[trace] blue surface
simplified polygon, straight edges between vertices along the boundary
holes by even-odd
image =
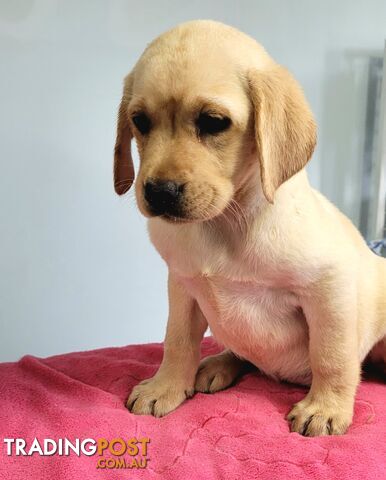
[[[383,239],[379,240],[369,241],[368,244],[372,251],[377,254],[381,256],[385,256],[386,258],[386,239]]]

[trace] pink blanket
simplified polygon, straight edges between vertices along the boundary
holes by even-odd
[[[245,480],[306,479],[386,479],[386,386],[376,379],[363,381],[358,392],[355,409],[355,419],[347,435],[339,437],[305,438],[295,433],[290,433],[284,417],[293,403],[304,397],[305,389],[292,385],[280,384],[256,374],[248,374],[236,386],[213,395],[197,394],[174,412],[161,419],[132,415],[124,408],[124,401],[129,391],[137,382],[154,374],[162,357],[162,345],[152,344],[61,355],[45,359],[27,356],[18,362],[0,365],[0,424],[2,448],[0,462],[0,478],[9,480],[112,479],[241,479]],[[67,438],[75,444],[75,439],[150,439],[147,452],[147,467],[141,468],[97,468],[98,452],[93,456],[71,453],[67,456],[54,455],[42,456],[36,451],[31,455],[15,455],[15,449],[8,455],[5,439],[25,439],[27,454],[35,436],[41,445],[45,439]],[[203,356],[215,352],[219,349],[209,338],[202,345]],[[106,452],[106,457],[114,459],[129,458],[128,452],[119,457]],[[115,446],[116,451],[122,447],[118,441]]]

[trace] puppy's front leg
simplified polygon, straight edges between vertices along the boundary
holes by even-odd
[[[155,376],[142,382],[134,388],[127,402],[128,409],[135,414],[149,414],[159,417],[163,416],[175,409],[187,398],[193,395],[195,378],[199,364],[200,354],[200,343],[207,327],[207,323],[194,299],[190,297],[183,286],[169,273],[168,289],[169,293],[169,316],[164,346],[164,354],[162,363]]]
[[[306,397],[294,406],[287,418],[291,423],[291,431],[307,436],[342,434],[346,431],[352,420],[355,393],[360,377],[360,364],[358,352],[357,321],[358,310],[355,285],[349,285],[350,280],[346,278],[342,283],[331,279],[316,287],[312,293],[302,300],[303,308],[309,327],[309,345],[312,374],[312,382],[310,390]]]

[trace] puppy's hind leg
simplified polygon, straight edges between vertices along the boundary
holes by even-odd
[[[225,350],[219,354],[204,358],[201,362],[196,376],[195,385],[195,391],[205,393],[213,393],[225,389],[233,384],[235,380],[245,373],[253,368],[251,364],[239,358],[229,350]]]

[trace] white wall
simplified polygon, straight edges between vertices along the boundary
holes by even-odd
[[[66,351],[162,339],[167,315],[166,269],[149,243],[144,222],[135,209],[133,198],[119,199],[113,193],[111,174],[116,112],[121,90],[121,81],[149,41],[166,29],[181,21],[197,18],[217,19],[234,25],[256,37],[278,61],[288,66],[303,85],[320,125],[319,146],[309,170],[312,182],[356,219],[360,176],[366,91],[365,63],[369,53],[381,51],[386,33],[386,1],[309,1],[263,0],[259,1],[209,0],[188,1],[20,0],[12,2],[0,0],[0,274],[0,360],[13,360],[26,352],[43,356]]]

